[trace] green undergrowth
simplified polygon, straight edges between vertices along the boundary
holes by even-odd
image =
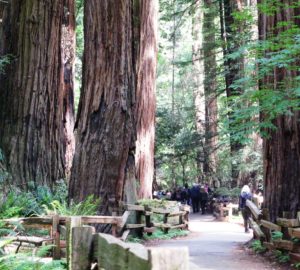
[[[164,233],[162,230],[158,229],[151,235],[149,235],[145,234],[144,237],[147,241],[150,240],[160,239],[163,240],[167,240],[179,237],[183,237],[188,235],[189,233],[190,232],[186,230],[174,229],[169,230],[168,233]]]
[[[81,202],[76,203],[72,201],[69,204],[67,199],[68,189],[64,180],[56,181],[56,184],[52,190],[46,186],[36,186],[34,183],[30,183],[27,191],[23,191],[15,188],[12,188],[5,193],[0,193],[0,219],[19,217],[25,217],[56,214],[68,216],[77,215],[95,215],[100,205],[100,199],[96,198],[92,195],[85,200]]]
[[[47,215],[56,214],[67,216],[71,216],[90,215],[96,215],[98,209],[100,205],[100,199],[95,198],[93,195],[89,195],[86,200],[82,201],[83,202],[76,203],[72,200],[69,205],[68,205],[66,201],[60,202],[62,201],[55,200],[50,203],[50,205],[43,205],[44,211]]]
[[[261,242],[262,241],[257,240],[253,240],[255,241],[252,241],[250,246],[255,253],[259,253],[259,254],[263,253],[267,251],[266,247],[263,246]]]
[[[271,236],[272,240],[281,240],[283,236],[283,233],[278,231],[275,231],[271,233]]]
[[[63,270],[68,268],[65,261],[60,260],[47,262],[43,261],[43,257],[47,255],[52,248],[52,244],[47,246],[44,246],[38,249],[35,257],[30,253],[22,253],[5,255],[0,258],[0,270]]]
[[[144,234],[142,238],[135,237],[130,235],[127,240],[127,242],[142,243],[153,240],[168,240],[180,237],[184,237],[188,235],[189,233],[190,232],[186,230],[174,229],[169,230],[168,233],[164,233],[161,229],[157,229],[151,234],[153,235]]]
[[[9,188],[5,193],[3,191],[0,195],[1,198],[0,203],[0,219],[18,217],[23,217],[36,216],[40,215],[45,214],[45,206],[50,207],[53,201],[66,202],[67,200],[67,186],[64,180],[56,181],[55,187],[51,190],[48,186],[36,186],[34,182],[29,183],[27,191],[23,191],[17,188],[13,187]]]
[[[274,249],[273,253],[275,257],[278,261],[280,263],[287,263],[291,260],[290,259],[288,252],[289,251],[275,250]]]

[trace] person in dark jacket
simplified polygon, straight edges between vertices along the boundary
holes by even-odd
[[[199,204],[200,194],[200,190],[199,185],[195,184],[193,184],[193,186],[190,190],[191,202],[192,200],[193,213],[195,213],[199,212]]]
[[[247,233],[249,232],[249,222],[250,212],[248,208],[246,206],[246,202],[247,200],[251,200],[252,196],[250,189],[248,185],[244,185],[241,191],[241,194],[239,198],[239,210],[241,210],[244,221],[244,226],[246,234]]]
[[[200,190],[200,202],[202,214],[205,214],[206,207],[208,200],[208,193],[203,186]]]

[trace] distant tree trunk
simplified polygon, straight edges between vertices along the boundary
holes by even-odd
[[[216,7],[215,3],[211,0],[205,0],[205,9],[203,27],[203,33],[204,45],[203,43],[204,57],[205,81],[204,80],[205,98],[205,146],[204,148],[207,153],[208,158],[204,171],[207,175],[206,180],[212,185],[213,180],[213,176],[216,172],[217,166],[217,153],[216,151],[218,142],[217,137],[218,132],[217,129],[218,119],[217,92],[217,77],[216,70],[217,66],[216,57],[216,40],[215,36],[216,30],[215,20],[216,14]]]
[[[150,1],[141,1],[140,12],[140,41],[139,46],[137,82],[136,103],[137,101],[136,108],[137,139],[136,146],[136,177],[140,184],[138,194],[140,198],[152,198],[152,186],[154,171],[154,148],[155,126],[155,110],[156,106],[155,93],[156,66],[157,50],[157,24],[158,2],[157,0],[152,0]]]
[[[203,1],[197,1],[195,4],[195,12],[193,15],[192,33],[193,35],[193,58],[194,98],[195,109],[196,125],[197,132],[199,136],[199,146],[203,146],[198,150],[197,157],[198,179],[199,183],[203,177],[204,167],[207,166],[203,164],[208,161],[207,151],[206,153],[204,146],[205,138],[205,99],[204,87],[205,75],[204,67],[203,34],[203,22],[204,18],[203,5]]]
[[[85,16],[84,26],[85,34],[85,42],[83,68],[83,81],[76,125],[76,151],[72,168],[69,191],[70,197],[78,201],[85,199],[88,195],[93,194],[102,199],[101,213],[109,212],[110,201],[112,207],[117,206],[126,194],[124,190],[129,180],[135,183],[134,156],[136,135],[134,114],[135,92],[136,80],[133,37],[132,1],[90,0],[85,2],[84,12]]]
[[[12,0],[7,8],[3,22],[3,35],[1,39],[0,50],[1,54],[11,54],[13,59],[6,69],[6,73],[0,77],[0,146],[6,155],[8,168],[11,173],[14,184],[25,188],[29,181],[51,186],[55,180],[65,178],[65,173],[69,163],[66,157],[71,159],[72,154],[66,153],[72,140],[73,102],[72,75],[68,79],[70,87],[66,85],[66,67],[63,63],[63,58],[69,57],[70,70],[72,70],[73,58],[65,55],[64,45],[60,43],[63,39],[63,31],[65,27],[70,27],[70,41],[74,31],[74,7],[72,1],[65,2],[56,0],[44,2],[36,0]],[[68,46],[73,50],[74,42]],[[71,23],[67,26],[67,21]]]
[[[0,27],[1,25],[3,16],[4,10],[6,4],[2,2],[0,2]]]
[[[244,31],[243,27],[239,27],[238,30],[233,28],[235,22],[234,17],[234,12],[242,10],[243,5],[242,1],[238,0],[230,1],[232,0],[221,0],[220,3],[221,32],[221,36],[223,40],[223,52],[225,60],[224,62],[225,74],[226,95],[229,98],[236,95],[240,95],[242,91],[240,88],[234,89],[230,86],[242,77],[243,72],[244,68],[244,59],[242,55],[234,59],[228,57],[231,53],[237,52],[241,45],[239,35]],[[240,159],[237,157],[240,151],[243,147],[242,143],[233,140],[231,136],[230,141],[230,149],[232,162],[231,163],[231,173],[232,177],[231,186],[232,188],[237,186],[238,184]],[[231,132],[232,128],[230,122],[231,122],[232,114],[228,114],[229,122],[229,129]]]
[[[274,221],[278,216],[282,216],[282,211],[291,211],[295,218],[300,206],[300,147],[299,136],[300,132],[299,111],[294,111],[293,115],[283,116],[278,116],[273,122],[277,130],[269,130],[269,138],[264,139],[263,143],[264,159],[264,179],[265,207],[269,208],[271,219]],[[289,28],[292,23],[296,25],[299,30],[300,22],[300,8],[283,8],[294,3],[292,1],[283,0],[274,15],[267,15],[259,12],[259,38],[263,41],[268,40]],[[260,82],[260,89],[271,89],[284,91],[283,86],[287,87],[293,82],[295,77],[300,75],[299,71],[291,70],[277,67],[267,76]]]
[[[62,33],[61,44],[63,67],[64,84],[63,111],[63,115],[64,131],[66,138],[66,142],[65,157],[66,163],[65,167],[67,179],[70,177],[71,168],[75,149],[75,139],[73,134],[74,126],[74,72],[75,50],[75,4],[74,0],[64,0],[64,14],[62,28]]]

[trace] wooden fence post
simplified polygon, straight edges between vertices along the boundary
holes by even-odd
[[[91,269],[92,244],[93,238],[94,228],[90,226],[87,226],[83,227],[73,227],[72,230],[71,256],[70,261],[69,270],[87,270]]]
[[[60,241],[59,225],[59,215],[55,215],[53,216],[52,225],[52,234],[53,242],[55,246],[53,248],[53,259],[56,260],[60,260],[61,258]]]
[[[81,218],[82,217],[69,217],[66,222],[68,223],[66,224],[67,230],[66,240],[67,250],[67,259],[68,269],[71,270],[72,254],[72,228],[75,227],[80,227],[82,223]]]

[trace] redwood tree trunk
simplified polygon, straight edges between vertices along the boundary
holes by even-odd
[[[217,81],[216,68],[217,68],[215,44],[216,42],[215,36],[216,30],[215,22],[216,12],[216,8],[215,3],[211,0],[205,0],[205,7],[203,31],[204,45],[203,43],[204,57],[205,81],[204,80],[205,98],[205,121],[206,125],[205,132],[205,146],[204,148],[207,153],[208,159],[205,164],[206,164],[206,168],[203,169],[206,174],[206,180],[212,185],[214,176],[212,175],[216,173],[217,163],[217,156],[216,152],[217,146],[217,123],[218,114],[217,97]]]
[[[195,4],[195,11],[193,19],[192,29],[193,39],[193,58],[194,98],[196,125],[197,132],[199,136],[199,144],[202,149],[198,150],[197,157],[198,181],[202,180],[205,164],[208,159],[207,151],[206,153],[204,146],[205,140],[205,107],[204,78],[205,74],[204,69],[204,53],[203,46],[204,42],[203,37],[203,25],[204,15],[203,2],[198,0]]]
[[[61,43],[63,36],[63,28],[71,28],[70,34],[72,37],[74,30],[74,12],[73,0],[66,1],[52,0],[48,1],[30,0],[12,0],[5,13],[6,15],[3,19],[3,34],[0,47],[1,54],[10,54],[13,58],[10,65],[6,69],[6,73],[0,77],[0,146],[6,155],[8,168],[13,177],[14,184],[26,187],[28,181],[34,181],[39,184],[46,184],[51,186],[55,180],[65,178],[65,172],[68,162],[66,158],[66,150],[72,140],[73,102],[72,75],[66,80],[66,66],[62,58],[73,58],[67,55]],[[68,70],[72,70],[73,60],[70,60]],[[70,87],[64,83],[69,80]],[[68,27],[66,21],[70,22]],[[73,42],[70,47],[74,46]]]
[[[273,123],[277,128],[277,131],[269,130],[269,138],[265,139],[263,143],[264,160],[265,205],[270,211],[271,220],[275,220],[277,216],[282,216],[282,211],[291,211],[294,218],[300,207],[300,147],[299,136],[300,132],[299,111],[295,111],[291,116],[278,116]],[[293,1],[284,0],[273,16],[259,13],[259,38],[263,41],[268,40],[282,32],[287,30],[292,23],[300,28],[300,8],[284,8],[284,6],[292,5]],[[300,75],[299,72],[276,67],[269,75],[265,76],[261,82],[260,89],[270,89],[283,91],[282,82],[287,87],[293,82],[295,77]]]
[[[234,12],[241,11],[243,3],[239,0],[233,0],[235,1],[227,0],[220,1],[221,34],[223,41],[223,51],[225,59],[224,63],[225,75],[225,82],[227,99],[233,97],[231,96],[240,95],[243,89],[238,88],[233,90],[232,85],[233,84],[242,77],[243,72],[244,68],[244,58],[240,56],[234,59],[227,57],[231,54],[234,53],[239,49],[241,45],[239,36],[242,32],[246,30],[241,27],[236,30],[233,29],[235,21],[234,18]],[[240,143],[233,140],[231,135],[230,142],[230,149],[232,161],[231,164],[232,178],[231,185],[232,189],[238,185],[240,159],[238,158],[239,152],[244,146]],[[232,130],[231,123],[232,114],[229,113],[228,117],[229,119],[229,130]]]
[[[72,168],[69,191],[70,197],[78,201],[85,199],[88,195],[93,194],[102,200],[101,213],[109,212],[109,202],[112,202],[112,206],[117,206],[124,196],[124,187],[127,182],[125,177],[134,177],[134,167],[135,129],[134,109],[136,77],[135,76],[133,38],[132,1],[90,0],[85,2],[85,17],[84,21],[85,41],[83,71],[83,81],[76,125],[76,151]]]
[[[152,0],[150,1],[141,1],[140,12],[140,37],[138,63],[136,102],[136,125],[137,130],[136,153],[136,177],[140,184],[139,187],[139,198],[152,198],[152,187],[154,171],[154,148],[155,126],[155,110],[156,106],[155,93],[157,42],[157,24],[158,2],[157,0]]]

